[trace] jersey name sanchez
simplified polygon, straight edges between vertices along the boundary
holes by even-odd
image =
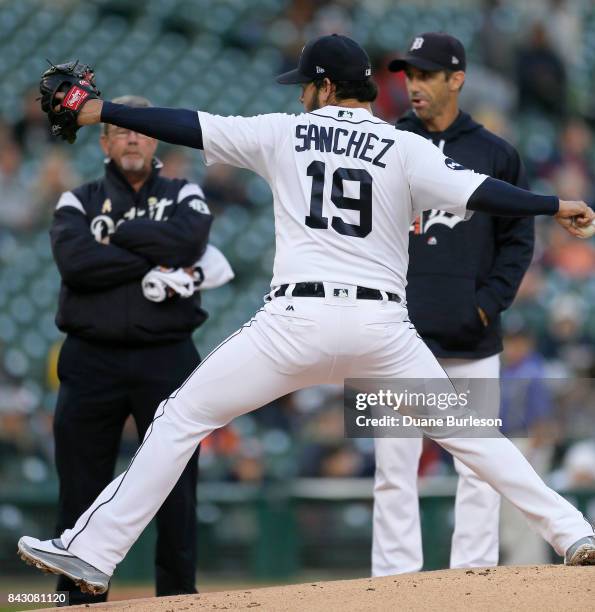
[[[364,109],[327,106],[312,112],[297,115],[271,114],[248,117],[222,117],[202,112],[198,113],[203,135],[204,154],[207,165],[219,162],[251,170],[262,176],[269,184],[273,193],[276,237],[276,252],[271,286],[308,281],[326,281],[356,285],[393,292],[404,297],[408,262],[408,234],[411,223],[422,211],[437,208],[465,218],[468,198],[487,177],[466,169],[445,156],[434,144],[415,134],[401,131],[375,117]]]

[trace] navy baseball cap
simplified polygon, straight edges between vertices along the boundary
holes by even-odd
[[[456,71],[460,70],[465,71],[466,67],[466,56],[463,44],[456,38],[448,34],[440,32],[427,32],[414,37],[407,54],[404,58],[392,60],[388,65],[389,71],[398,72],[403,70],[409,65],[413,66],[422,70],[431,71],[452,70]]]
[[[308,83],[318,78],[326,77],[334,81],[364,81],[371,76],[371,66],[369,58],[364,49],[355,41],[345,36],[337,34],[332,34],[309,41],[302,50],[298,63],[298,67],[277,77],[277,82],[281,84],[299,84]]]

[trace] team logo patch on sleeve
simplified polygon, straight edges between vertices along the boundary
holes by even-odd
[[[194,210],[200,213],[205,214],[210,214],[210,210],[208,206],[205,201],[197,198],[188,202],[188,206]]]
[[[465,170],[466,168],[462,165],[458,163],[451,158],[445,158],[445,165],[449,168],[453,170]]]

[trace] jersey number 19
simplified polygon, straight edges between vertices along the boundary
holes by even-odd
[[[339,217],[333,217],[331,223],[332,228],[341,235],[364,238],[372,231],[372,177],[365,169],[337,168],[333,174],[332,183],[331,200],[336,207],[340,209],[360,211],[359,224],[349,224]],[[307,175],[312,177],[312,187],[310,205],[310,214],[305,217],[305,222],[308,227],[315,229],[328,229],[328,218],[322,215],[325,174],[325,163],[320,161],[314,161],[307,167]],[[343,181],[350,181],[359,182],[359,198],[352,198],[344,196],[344,186]]]

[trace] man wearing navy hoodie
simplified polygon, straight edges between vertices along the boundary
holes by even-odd
[[[532,257],[534,238],[533,218],[495,217],[476,212],[467,222],[446,212],[432,209],[415,220],[410,232],[407,298],[410,317],[418,332],[452,379],[498,379],[500,371],[499,354],[502,350],[501,312],[510,306]],[[466,167],[526,189],[528,185],[518,153],[512,146],[480,125],[458,107],[458,99],[465,80],[466,59],[463,44],[452,36],[442,33],[425,33],[415,37],[406,56],[391,62],[388,68],[395,72],[404,70],[412,111],[397,122],[397,128],[415,133],[431,140],[449,157]],[[422,449],[422,438],[376,439],[376,467],[372,569],[374,576],[419,571],[423,564],[417,483],[417,472]],[[455,528],[452,541],[450,564],[452,568],[493,566],[498,564],[499,495],[456,458],[454,463],[459,476],[455,508]],[[497,413],[500,399],[492,383],[486,397],[493,415]]]

